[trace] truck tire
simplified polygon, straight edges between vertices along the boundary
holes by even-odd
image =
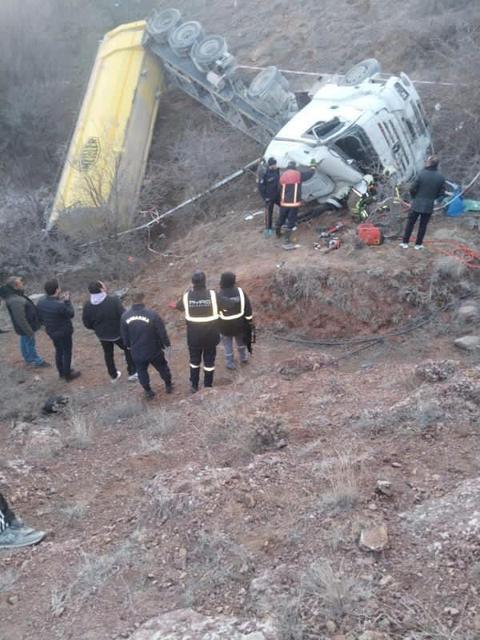
[[[179,25],[172,31],[168,37],[168,42],[174,53],[180,57],[188,56],[190,50],[195,43],[203,37],[203,29],[200,23],[196,21],[188,21]]]
[[[217,35],[209,35],[195,42],[191,50],[190,55],[193,62],[199,71],[206,73],[209,71],[215,62],[223,57],[227,52],[227,47],[225,39],[221,36]]]
[[[153,15],[147,22],[147,31],[155,41],[161,44],[165,44],[168,40],[170,34],[178,25],[181,21],[181,13],[177,9],[172,8],[157,12],[156,11]]]
[[[381,72],[381,64],[375,59],[371,58],[362,61],[349,69],[339,84],[349,86],[353,86],[359,84],[365,80]]]

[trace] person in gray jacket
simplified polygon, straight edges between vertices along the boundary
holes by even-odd
[[[35,333],[41,326],[41,322],[34,303],[24,294],[24,282],[22,278],[17,276],[13,276],[8,279],[6,284],[0,289],[0,295],[4,300],[11,319],[14,330],[20,337],[20,350],[23,358],[26,364],[36,367],[47,367],[49,366],[41,356],[36,352]]]
[[[432,155],[427,160],[426,166],[420,173],[410,189],[410,194],[413,198],[402,242],[400,246],[406,250],[409,246],[410,237],[417,219],[420,218],[419,226],[415,245],[415,249],[419,250],[423,249],[423,241],[430,218],[433,212],[435,199],[442,197],[445,193],[445,179],[438,171],[438,166],[439,162],[438,157]]]

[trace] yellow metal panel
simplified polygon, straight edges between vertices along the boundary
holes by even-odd
[[[145,23],[141,21],[121,26],[105,35],[98,52],[56,195],[48,226],[58,226],[69,233],[85,235],[113,224],[119,229],[126,228],[132,221],[142,183],[157,111],[159,97],[163,89],[163,77],[160,63],[142,45]]]

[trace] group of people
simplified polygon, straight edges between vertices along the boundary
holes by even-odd
[[[109,293],[103,281],[95,281],[88,284],[89,298],[83,307],[82,318],[84,326],[94,332],[102,347],[106,367],[112,383],[116,383],[122,375],[115,365],[114,350],[116,346],[124,353],[129,381],[140,383],[148,400],[156,396],[150,383],[148,368],[150,364],[157,370],[165,385],[166,394],[173,391],[172,377],[168,361],[170,355],[171,345],[164,322],[156,311],[145,306],[145,293],[136,289],[131,296],[132,306],[126,310],[118,296]],[[202,363],[204,373],[203,382],[205,387],[213,387],[217,345],[223,340],[227,369],[235,369],[234,343],[237,347],[240,364],[247,364],[254,332],[252,307],[248,295],[237,285],[235,273],[226,272],[221,275],[219,291],[208,289],[205,273],[197,270],[192,277],[192,286],[178,301],[170,306],[184,313],[187,327],[187,340],[189,351],[189,377],[191,390],[194,394],[199,388]],[[10,315],[14,329],[20,337],[20,350],[25,361],[29,366],[41,368],[51,366],[37,353],[35,334],[43,325],[54,346],[56,365],[59,377],[69,383],[81,374],[71,368],[74,308],[68,292],[62,292],[57,279],[45,282],[45,294],[36,305],[25,294],[23,278],[11,277],[0,291]],[[11,549],[37,544],[46,536],[45,532],[32,529],[17,519],[4,496],[0,492],[0,548]]]
[[[171,393],[173,389],[172,377],[168,361],[170,356],[171,344],[164,322],[157,312],[145,307],[145,293],[136,289],[131,295],[132,306],[126,310],[118,296],[108,293],[106,285],[101,281],[93,281],[88,285],[89,299],[83,306],[82,319],[84,326],[94,332],[102,347],[106,368],[112,383],[116,383],[122,374],[115,364],[114,350],[117,346],[124,354],[129,382],[140,382],[147,400],[156,396],[151,386],[148,369],[150,365],[157,370],[165,384],[166,393]],[[172,306],[184,312],[187,328],[187,340],[190,357],[190,383],[192,392],[197,392],[200,382],[200,370],[203,362],[205,388],[213,386],[217,345],[223,340],[227,369],[235,369],[234,344],[236,344],[241,365],[247,363],[254,328],[251,301],[241,287],[237,286],[235,273],[226,272],[221,275],[219,291],[208,289],[205,272],[197,271],[192,275],[192,287]],[[23,278],[13,276],[0,291],[10,315],[14,329],[20,337],[20,350],[26,364],[36,368],[50,366],[37,352],[35,334],[42,326],[54,344],[55,362],[59,377],[69,383],[80,376],[82,372],[72,369],[72,344],[74,308],[68,292],[62,292],[57,278],[45,282],[45,294],[36,304],[25,294]]]
[[[265,226],[264,233],[266,237],[273,235],[273,215],[275,206],[280,207],[275,228],[276,236],[280,237],[283,229],[285,237],[285,244],[290,244],[291,233],[296,230],[299,209],[302,204],[302,184],[314,175],[315,167],[305,171],[300,171],[294,161],[289,162],[286,170],[281,173],[275,158],[270,157],[265,164],[260,165],[257,177],[258,188],[265,204]],[[425,168],[420,172],[416,179],[410,187],[410,193],[412,200],[409,214],[400,246],[404,249],[408,249],[411,235],[418,219],[419,225],[414,248],[418,250],[424,249],[423,242],[429,221],[433,212],[435,200],[442,198],[445,194],[445,179],[438,170],[439,160],[437,156],[431,155],[427,159]]]
[[[93,281],[88,286],[90,298],[83,308],[82,319],[86,328],[94,331],[102,347],[107,370],[112,382],[116,383],[121,376],[114,359],[115,345],[124,353],[129,381],[139,381],[148,400],[156,396],[151,386],[148,368],[152,365],[165,383],[166,394],[173,391],[172,376],[168,362],[171,346],[164,322],[157,312],[145,306],[145,294],[138,290],[132,293],[132,306],[126,311],[118,296],[109,294],[103,281]],[[240,362],[246,364],[254,330],[252,308],[247,294],[237,285],[234,272],[222,273],[219,292],[207,288],[205,272],[197,271],[192,275],[192,286],[172,307],[183,312],[186,320],[191,392],[199,391],[200,370],[203,365],[205,388],[213,385],[217,345],[223,340],[227,368],[234,369],[234,341],[237,346]],[[69,383],[81,374],[71,368],[74,308],[68,292],[62,292],[57,279],[45,282],[45,295],[36,305],[25,295],[23,278],[13,276],[0,289],[0,296],[4,299],[15,330],[20,337],[21,354],[28,365],[41,368],[50,366],[36,351],[35,334],[43,325],[54,346],[56,367],[60,378]],[[278,237],[284,227],[287,242],[295,229],[301,200],[301,183],[313,176],[313,171],[300,172],[292,161],[281,176],[275,158],[270,158],[264,171],[259,174],[258,186],[265,203],[265,235],[273,235],[273,206],[278,205],[280,210],[275,229]],[[401,246],[407,249],[416,220],[421,219],[414,249],[421,249],[427,226],[433,211],[435,200],[444,194],[446,180],[438,171],[438,158],[431,155],[410,190],[413,199]],[[29,528],[17,518],[0,492],[0,548],[17,548],[39,543],[46,533]]]
[[[270,157],[265,165],[260,165],[257,177],[258,189],[265,203],[265,224],[264,235],[268,237],[273,235],[273,216],[275,205],[280,209],[275,226],[275,233],[278,238],[284,230],[285,244],[291,243],[291,233],[296,230],[297,226],[298,211],[302,204],[302,184],[314,176],[315,168],[302,171],[298,169],[295,161],[289,161],[286,170],[281,173],[275,158]]]

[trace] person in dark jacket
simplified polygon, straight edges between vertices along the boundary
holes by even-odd
[[[155,394],[150,385],[150,380],[148,369],[150,364],[157,370],[165,384],[166,392],[171,393],[173,389],[171,373],[164,353],[166,349],[170,350],[170,341],[164,324],[158,313],[145,307],[144,300],[145,296],[143,292],[135,292],[132,297],[133,306],[122,314],[121,321],[121,337],[124,345],[129,349],[137,371],[138,379],[144,390],[145,396],[148,400],[154,398]]]
[[[273,213],[275,204],[279,206],[279,186],[280,172],[275,158],[270,157],[267,162],[266,170],[261,173],[258,178],[258,189],[265,203],[265,226],[264,235],[267,237],[273,235]]]
[[[445,179],[438,171],[438,167],[439,161],[437,156],[430,156],[427,160],[426,166],[420,173],[410,189],[410,193],[413,198],[402,242],[400,246],[406,250],[409,246],[410,237],[413,231],[416,222],[419,217],[420,219],[415,246],[416,251],[424,248],[423,241],[430,218],[433,212],[435,199],[442,197],[445,193]]]
[[[125,311],[119,296],[109,295],[103,281],[94,281],[89,284],[88,288],[90,295],[90,300],[84,305],[82,316],[83,323],[86,328],[94,331],[102,346],[107,370],[113,383],[117,382],[121,376],[121,371],[117,370],[114,358],[114,345],[118,346],[124,353],[126,361],[129,381],[133,382],[139,379],[130,351],[125,346],[121,338],[120,325],[122,315]]]
[[[236,343],[239,355],[240,363],[244,364],[248,363],[247,347],[244,339],[246,324],[253,322],[253,316],[251,304],[247,295],[240,287],[236,286],[236,275],[231,272],[226,272],[221,275],[219,301],[220,305],[219,314],[219,326],[225,351],[226,365],[228,369],[235,369],[233,344],[234,338]],[[229,308],[225,308],[223,302],[228,299],[232,306]]]
[[[6,285],[0,289],[0,295],[4,300],[11,319],[14,330],[20,337],[20,350],[23,358],[26,364],[36,367],[46,367],[50,366],[36,351],[35,333],[41,326],[40,319],[34,304],[24,293],[24,282],[21,277],[13,276],[8,279]]]
[[[276,236],[280,237],[282,227],[286,224],[285,242],[289,245],[291,232],[295,230],[298,216],[298,211],[302,203],[302,184],[314,176],[315,169],[301,171],[297,169],[296,162],[290,161],[287,166],[287,170],[282,173],[279,180],[280,190],[280,213],[276,227]]]
[[[72,351],[72,342],[74,309],[70,300],[70,296],[69,292],[62,292],[57,279],[51,279],[45,283],[44,289],[47,295],[40,299],[37,305],[37,309],[40,319],[55,347],[55,361],[59,377],[69,382],[79,377],[82,373],[71,369]]]
[[[42,540],[45,536],[45,532],[35,530],[23,524],[15,515],[11,509],[5,497],[0,492],[0,549],[16,549],[36,544]]]
[[[213,387],[216,353],[216,349],[220,340],[219,325],[219,305],[215,291],[207,289],[205,272],[195,271],[192,277],[193,289],[187,290],[175,306],[179,310],[184,311],[187,328],[187,341],[190,358],[190,380],[192,393],[198,391],[200,376],[200,369],[203,358],[204,380],[204,387]]]

